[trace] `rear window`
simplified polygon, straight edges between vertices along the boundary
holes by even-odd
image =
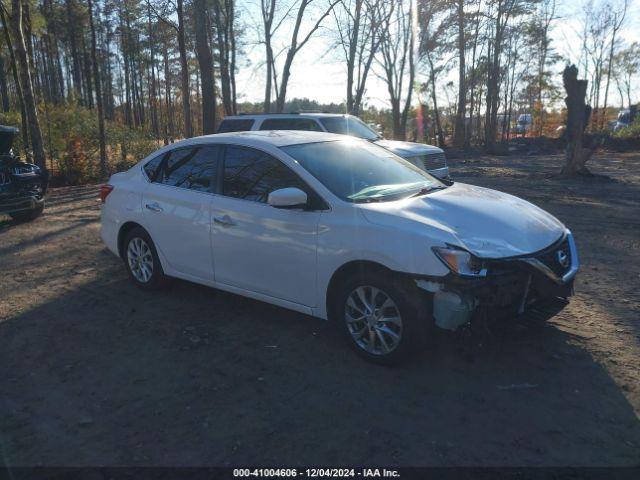
[[[250,131],[254,123],[254,119],[224,119],[221,123],[218,128],[217,133],[225,133],[243,131]]]
[[[302,118],[272,118],[264,120],[260,127],[260,130],[293,130],[316,131],[323,131],[322,129],[315,120]]]

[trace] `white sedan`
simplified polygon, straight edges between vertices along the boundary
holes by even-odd
[[[102,188],[102,237],[108,248],[123,260],[132,281],[144,290],[162,287],[169,277],[178,277],[336,322],[355,351],[372,361],[388,364],[396,363],[419,346],[433,325],[454,331],[481,316],[515,316],[547,300],[570,297],[579,259],[571,233],[554,217],[524,200],[493,190],[439,180],[387,150],[364,140],[324,133],[295,131],[265,131],[222,134],[193,138],[160,149],[126,172],[115,174]]]

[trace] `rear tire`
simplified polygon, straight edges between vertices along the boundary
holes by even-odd
[[[43,214],[44,207],[44,203],[40,204],[35,209],[19,211],[20,212],[8,213],[14,221],[21,222],[25,222],[34,220]]]
[[[411,283],[386,272],[364,272],[346,279],[340,284],[335,303],[331,308],[332,312],[331,318],[336,320],[345,338],[353,350],[364,359],[377,364],[391,366],[400,364],[413,355],[424,342],[431,321],[427,308],[426,295]]]
[[[154,244],[148,233],[142,227],[136,227],[129,231],[126,235],[123,246],[123,260],[130,278],[136,286],[144,290],[157,290],[166,286],[169,280],[165,275]]]

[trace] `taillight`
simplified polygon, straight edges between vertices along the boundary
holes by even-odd
[[[113,191],[114,187],[113,185],[108,184],[104,184],[100,186],[100,198],[102,203],[105,203],[107,196]]]

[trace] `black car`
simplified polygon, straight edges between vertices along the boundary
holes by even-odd
[[[22,162],[12,151],[12,145],[19,132],[17,128],[0,125],[0,214],[9,214],[14,220],[23,221],[32,220],[42,214],[44,207],[49,175],[47,171],[33,164]]]

